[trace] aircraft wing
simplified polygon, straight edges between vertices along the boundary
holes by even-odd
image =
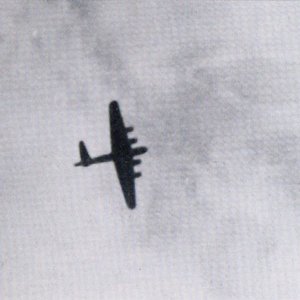
[[[111,141],[113,158],[121,187],[128,207],[132,209],[136,206],[135,187],[135,177],[133,157],[131,148],[131,144],[129,139],[127,135],[128,129],[125,127],[117,101],[113,101],[110,105],[110,125]]]
[[[130,155],[131,151],[131,147],[129,139],[127,135],[128,130],[125,126],[124,123],[118,103],[114,101],[110,103],[109,111],[110,109],[110,130],[111,138],[112,152],[118,154],[116,155],[120,155],[122,154],[126,156]]]
[[[119,180],[122,190],[127,206],[131,209],[135,208],[136,204],[135,187],[134,170],[131,162],[129,161],[117,161],[115,164],[116,169]]]

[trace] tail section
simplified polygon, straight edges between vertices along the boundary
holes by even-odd
[[[80,141],[79,146],[80,155],[81,161],[75,164],[75,166],[88,166],[91,162],[92,160],[85,145],[83,141]]]
[[[107,162],[109,162],[113,160],[113,158],[112,154],[108,154],[100,156],[93,158],[91,158],[85,145],[83,141],[80,141],[79,145],[79,149],[81,161],[75,164],[75,166],[82,166],[86,167],[92,164]]]

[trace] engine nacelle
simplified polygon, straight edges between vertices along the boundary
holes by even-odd
[[[129,139],[130,144],[138,143],[136,142],[138,141],[137,138],[133,138]]]
[[[135,176],[133,177],[138,178],[142,176],[142,173],[140,172],[138,172],[133,175]]]
[[[133,148],[132,150],[132,154],[135,155],[139,155],[143,154],[147,152],[147,148],[145,147],[136,147],[138,148]]]
[[[141,160],[137,159],[138,160],[133,160],[133,164],[134,166],[137,165],[141,164]]]

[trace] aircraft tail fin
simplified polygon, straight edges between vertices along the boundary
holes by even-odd
[[[75,164],[75,166],[88,166],[90,164],[91,160],[91,158],[85,145],[83,141],[80,141],[79,145],[79,149],[81,161]]]

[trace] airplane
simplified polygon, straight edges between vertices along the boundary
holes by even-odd
[[[73,165],[87,167],[93,164],[108,162],[114,162],[115,167],[121,188],[127,205],[129,209],[134,209],[136,206],[135,179],[142,176],[142,173],[134,171],[134,166],[139,165],[142,161],[139,159],[135,159],[135,156],[146,153],[148,149],[145,147],[132,148],[132,145],[137,142],[137,138],[129,138],[128,133],[133,131],[133,127],[125,127],[118,102],[113,100],[109,105],[110,130],[111,148],[111,153],[93,158],[91,158],[83,141],[79,141],[79,149],[81,161]]]

